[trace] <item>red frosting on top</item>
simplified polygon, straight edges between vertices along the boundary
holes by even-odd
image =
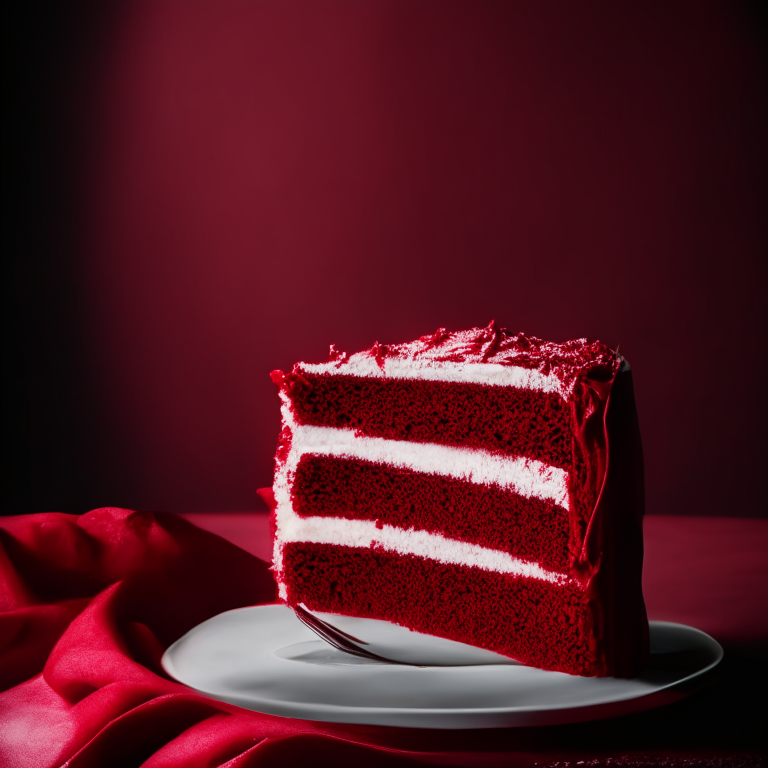
[[[547,341],[520,333],[515,334],[491,321],[486,327],[453,332],[440,327],[433,333],[407,343],[387,345],[376,342],[371,349],[353,355],[352,359],[365,356],[374,358],[381,367],[386,359],[410,359],[418,361],[469,363],[490,363],[536,370],[546,375],[556,375],[568,390],[578,378],[588,378],[599,381],[610,381],[617,371],[622,358],[601,341],[589,342],[584,338],[558,343]],[[344,363],[350,358],[331,345],[330,362]]]

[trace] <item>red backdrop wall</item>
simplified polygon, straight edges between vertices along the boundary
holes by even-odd
[[[347,351],[414,338],[442,326],[457,329],[496,320],[510,329],[555,340],[587,335],[618,347],[633,365],[647,464],[648,512],[664,514],[763,515],[765,407],[763,182],[765,178],[763,68],[748,14],[735,3],[614,4],[447,2],[195,2],[146,0],[128,4],[105,27],[94,66],[76,82],[86,135],[76,216],[79,331],[90,395],[79,407],[91,417],[75,442],[88,442],[98,503],[184,511],[256,508],[255,489],[270,482],[279,406],[268,372],[300,360],[324,360],[330,342]],[[61,507],[86,496],[63,484]]]

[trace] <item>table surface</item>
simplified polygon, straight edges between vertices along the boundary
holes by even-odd
[[[616,738],[616,749],[683,750],[688,755],[697,750],[758,751],[764,749],[764,723],[768,721],[764,692],[766,683],[766,650],[768,646],[768,610],[764,607],[768,580],[768,520],[740,518],[680,517],[646,516],[644,526],[645,553],[643,583],[649,619],[680,622],[707,632],[722,644],[727,653],[713,685],[681,702],[654,712],[608,721],[614,725],[600,731],[601,740]],[[271,561],[271,541],[267,513],[194,513],[182,515],[197,526],[218,535],[265,560]],[[590,727],[581,726],[581,732],[589,738]]]

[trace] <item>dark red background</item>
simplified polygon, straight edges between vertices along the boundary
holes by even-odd
[[[456,329],[495,320],[512,329],[556,340],[585,335],[619,347],[633,365],[647,464],[648,511],[657,514],[764,516],[765,436],[765,139],[763,15],[750,3],[265,2],[141,1],[122,4],[59,4],[22,11],[6,31],[9,112],[5,284],[5,514],[55,509],[77,513],[103,504],[182,511],[255,509],[255,488],[269,483],[278,421],[278,399],[267,373],[301,359],[323,360],[331,341],[347,351],[410,339],[443,326]]]

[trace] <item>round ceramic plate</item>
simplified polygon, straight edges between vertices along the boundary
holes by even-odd
[[[162,664],[169,675],[204,695],[262,713],[320,721],[425,728],[480,728],[561,724],[610,717],[644,710],[682,698],[698,686],[723,657],[722,647],[705,633],[687,626],[664,622],[650,622],[651,661],[645,674],[632,680],[581,677],[536,669],[512,662],[499,663],[499,657],[469,658],[461,666],[405,666],[351,656],[324,643],[297,619],[292,610],[284,605],[267,605],[234,610],[218,615],[192,629],[165,652]],[[377,624],[390,641],[396,631],[407,645],[410,634],[422,650],[431,639],[384,622],[356,619],[353,626],[374,636]],[[449,641],[438,641],[444,658]],[[467,654],[466,647],[457,643],[457,655]]]

